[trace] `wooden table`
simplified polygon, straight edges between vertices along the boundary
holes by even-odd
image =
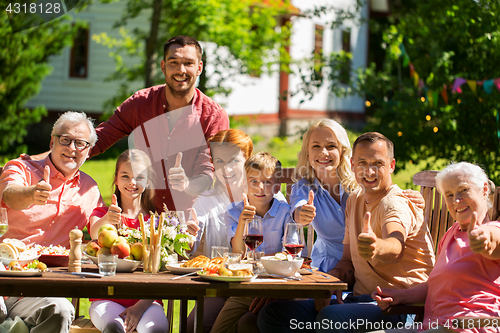
[[[197,276],[190,276],[172,280],[176,275],[166,272],[161,272],[157,274],[144,274],[140,269],[132,273],[117,273],[114,277],[92,278],[84,278],[55,272],[66,272],[67,268],[52,268],[53,272],[46,272],[40,277],[0,277],[0,295],[6,296],[45,297],[61,297],[135,299],[181,299],[181,332],[186,332],[187,308],[187,300],[196,300],[197,310],[195,323],[197,332],[204,332],[202,328],[204,297],[228,297],[232,296],[253,297],[288,298],[325,298],[330,297],[330,290],[347,290],[347,285],[333,277],[329,280],[306,276],[301,281],[279,280],[271,282],[258,282],[259,278],[252,282],[214,282],[206,281]],[[98,272],[94,265],[85,265],[83,271]]]

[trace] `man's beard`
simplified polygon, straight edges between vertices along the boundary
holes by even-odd
[[[187,86],[187,88],[179,91],[180,90],[176,90],[171,86],[170,86],[169,82],[166,82],[168,88],[172,96],[176,98],[182,98],[186,96],[191,90],[194,84],[194,82]],[[175,81],[173,78],[171,79],[174,81]]]

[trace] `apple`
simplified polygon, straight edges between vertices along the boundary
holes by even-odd
[[[93,240],[86,244],[86,253],[91,256],[96,256],[96,253],[100,250],[101,246],[100,247],[97,241],[98,240]]]
[[[109,255],[111,254],[111,250],[110,249],[105,247],[102,247],[97,251],[96,256],[97,258],[100,254]]]
[[[112,245],[110,249],[111,250],[111,254],[115,254],[119,256],[117,257],[123,259],[130,255],[130,247],[127,241],[124,237],[118,237],[118,238]]]
[[[134,258],[134,259],[139,261],[143,260],[143,244],[139,242],[136,243],[135,243],[130,247],[130,251]]]
[[[110,248],[117,239],[118,239],[118,235],[116,231],[106,229],[101,231],[98,235],[98,244],[102,247]]]
[[[98,233],[99,234],[104,230],[109,230],[117,232],[117,230],[115,226],[116,225],[110,224],[105,224],[103,225],[99,228]]]
[[[132,254],[131,254],[124,259],[133,260],[134,260],[134,258]]]

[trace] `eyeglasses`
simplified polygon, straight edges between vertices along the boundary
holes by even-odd
[[[89,147],[90,143],[84,140],[76,139],[72,139],[68,137],[65,135],[53,135],[58,138],[58,141],[61,145],[66,146],[70,146],[72,142],[74,142],[75,148],[81,151]]]

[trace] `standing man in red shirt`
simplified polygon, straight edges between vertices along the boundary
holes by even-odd
[[[218,132],[229,128],[229,119],[223,108],[195,87],[196,79],[203,71],[202,50],[197,40],[188,36],[176,36],[164,43],[164,57],[161,61],[161,68],[167,83],[140,90],[123,102],[109,119],[97,126],[98,143],[91,149],[90,156],[94,156],[103,152],[124,136],[129,136],[129,148],[136,148],[145,151],[151,159],[157,178],[155,183],[156,195],[155,204],[157,211],[162,211],[164,202],[170,210],[184,210],[191,207],[196,196],[211,186],[213,177],[212,173],[213,169],[206,140]]]

